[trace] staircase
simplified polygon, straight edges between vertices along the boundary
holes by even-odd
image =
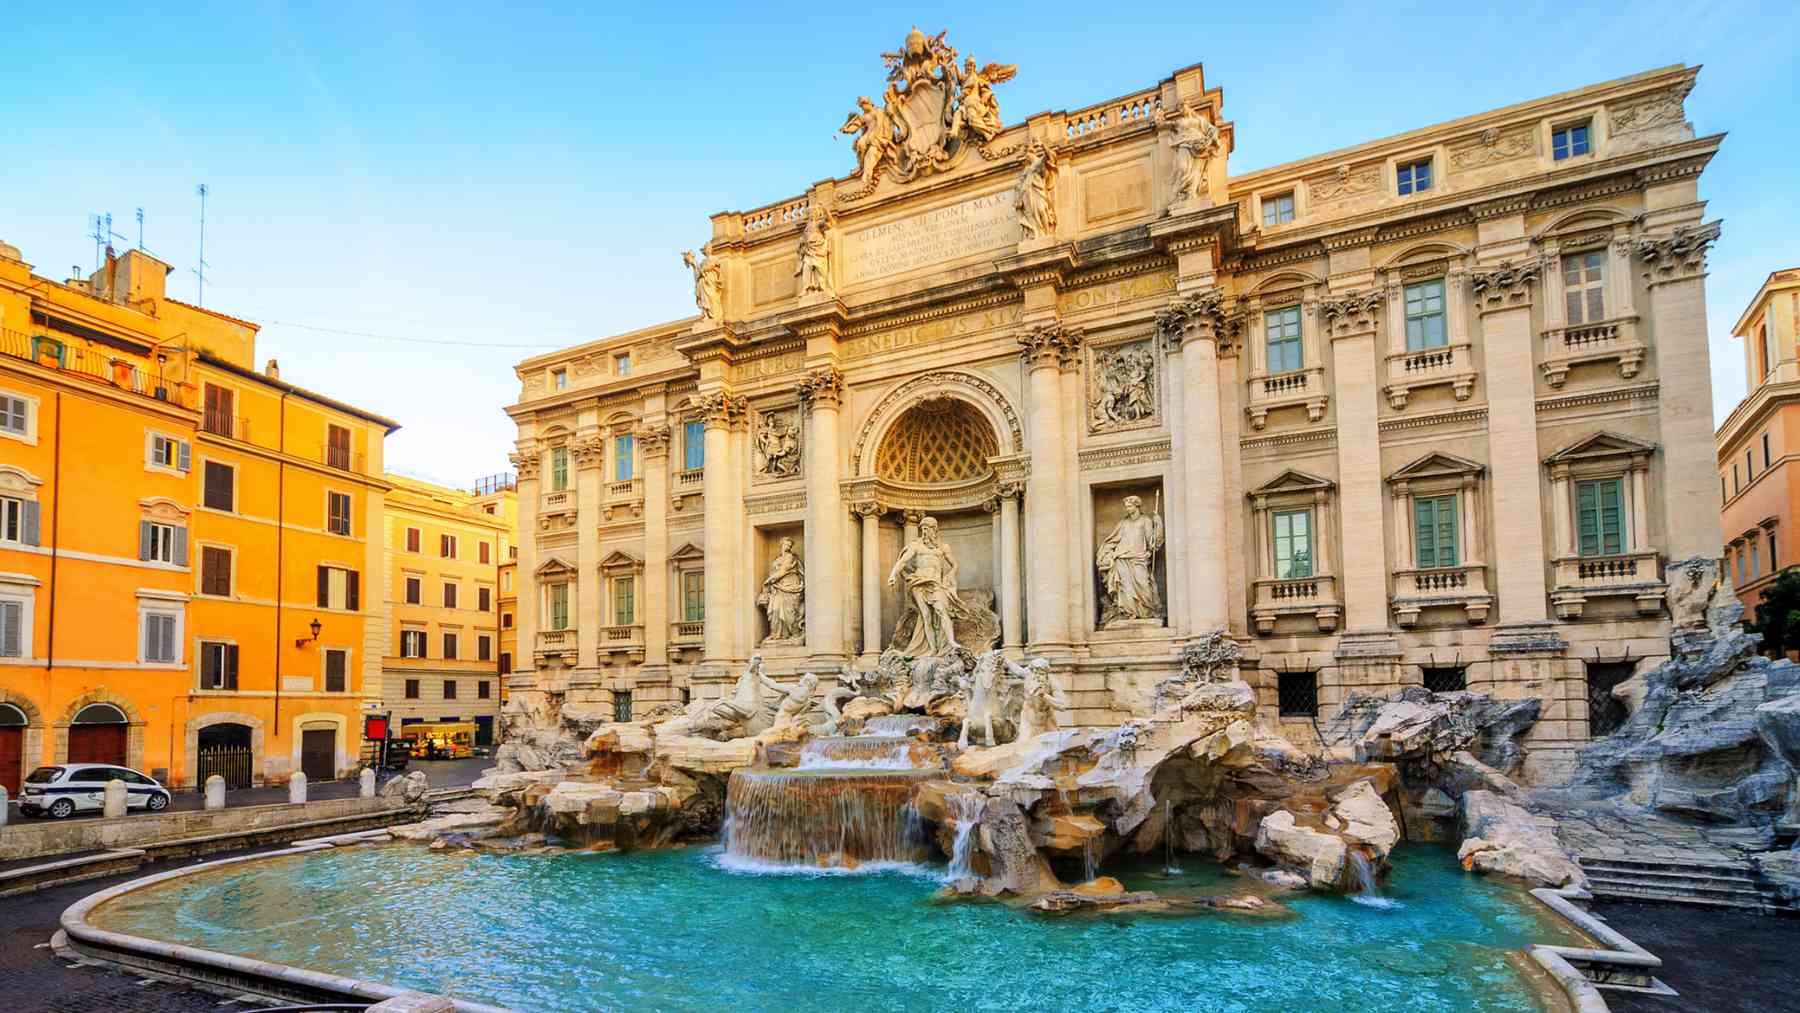
[[[1761,883],[1750,863],[1719,858],[1699,858],[1679,861],[1628,859],[1578,854],[1577,861],[1589,878],[1589,891],[1598,899],[1625,900],[1751,910],[1768,913],[1795,910],[1779,901],[1773,889]]]

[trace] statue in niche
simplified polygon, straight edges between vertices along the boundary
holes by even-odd
[[[791,477],[799,471],[800,461],[798,427],[785,413],[768,413],[761,416],[755,439],[756,472],[759,476],[771,478]]]
[[[710,257],[710,243],[702,247],[701,256],[698,260],[692,250],[682,251],[683,263],[689,267],[693,275],[694,297],[702,319],[708,321],[721,319],[723,311],[723,283],[721,267]]]
[[[1054,204],[1054,190],[1058,174],[1053,153],[1042,142],[1034,142],[1029,151],[1026,164],[1015,186],[1014,204],[1026,241],[1053,238],[1056,227],[1056,214]]]
[[[805,579],[802,561],[795,553],[792,538],[782,538],[778,553],[772,562],[756,602],[766,613],[769,631],[764,643],[797,643],[804,639],[805,615]]]
[[[1212,157],[1219,147],[1220,135],[1217,127],[1192,103],[1186,103],[1174,118],[1173,128],[1163,136],[1175,150],[1175,170],[1171,203],[1176,204],[1206,200],[1210,194],[1207,172]],[[1159,112],[1158,124],[1165,124],[1170,117]]]
[[[858,174],[865,188],[872,187],[876,177],[884,166],[897,160],[899,152],[899,126],[886,105],[878,109],[866,95],[857,99],[858,111],[850,113],[839,133],[856,135],[853,144],[858,163]],[[893,95],[894,89],[890,86],[886,98]]]
[[[917,538],[904,547],[887,580],[889,588],[898,588],[903,577],[914,610],[918,616],[910,641],[900,649],[903,653],[913,657],[946,655],[958,646],[951,614],[952,602],[957,600],[956,576],[958,565],[949,547],[940,541],[938,521],[928,515],[920,521]]]
[[[1004,129],[992,85],[1004,83],[1017,75],[1017,65],[991,63],[978,68],[975,59],[971,56],[966,59],[959,73],[953,60],[947,67],[959,87],[959,102],[952,117],[949,135],[958,136],[965,129],[986,145]]]
[[[1036,658],[1027,664],[1024,677],[1024,698],[1019,724],[1018,739],[1023,740],[1059,728],[1056,716],[1057,709],[1068,709],[1070,704],[1057,684],[1046,659]]]
[[[828,222],[823,214],[815,214],[809,218],[798,245],[798,263],[794,275],[800,279],[800,293],[804,295],[816,292],[830,294],[832,290],[829,274],[829,258]]]
[[[1156,412],[1156,364],[1150,347],[1145,343],[1097,353],[1094,371],[1095,389],[1090,408],[1094,430],[1099,431],[1126,426],[1153,418]]]
[[[1161,514],[1159,492],[1156,510],[1151,516],[1141,513],[1141,497],[1130,495],[1123,500],[1124,514],[1100,546],[1096,559],[1103,587],[1101,628],[1132,623],[1161,621],[1163,606],[1153,573],[1156,554],[1163,548],[1165,529]]]

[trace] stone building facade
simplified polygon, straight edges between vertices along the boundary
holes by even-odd
[[[1751,616],[1763,590],[1796,556],[1787,542],[1800,501],[1800,475],[1790,468],[1792,448],[1800,447],[1800,362],[1796,350],[1800,335],[1800,268],[1772,272],[1740,316],[1732,331],[1743,343],[1747,396],[1734,408],[1716,434],[1721,528],[1725,569]]]
[[[1664,570],[1671,560],[1715,554],[1703,261],[1719,225],[1705,221],[1697,178],[1722,139],[1696,136],[1682,105],[1698,71],[1677,65],[1241,175],[1227,172],[1236,127],[1198,65],[1121,98],[1004,127],[997,107],[1014,67],[961,62],[945,38],[915,34],[893,55],[882,104],[860,99],[842,129],[855,136],[856,172],[770,206],[713,215],[710,240],[689,262],[699,315],[526,360],[517,366],[521,586],[513,699],[526,710],[575,701],[616,710],[720,694],[753,653],[777,676],[872,667],[887,646],[926,651],[943,613],[960,642],[1049,658],[1070,692],[1065,723],[1113,723],[1142,712],[1184,645],[1221,628],[1237,640],[1268,715],[1299,745],[1321,748],[1318,720],[1348,695],[1426,683],[1544,700],[1532,737],[1531,776],[1553,779],[1590,731],[1589,692],[1668,652]]]

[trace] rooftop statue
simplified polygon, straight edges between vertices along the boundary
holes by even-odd
[[[722,319],[723,307],[723,281],[721,268],[711,257],[707,246],[702,246],[701,256],[697,258],[692,250],[682,252],[683,263],[689,267],[693,275],[695,301],[703,321]]]
[[[864,95],[839,132],[856,135],[855,147],[862,190],[846,194],[846,200],[868,194],[884,172],[898,182],[949,168],[968,147],[984,147],[1002,132],[1003,126],[993,86],[1017,76],[1017,65],[993,63],[978,66],[972,57],[958,65],[958,52],[945,41],[946,31],[928,37],[915,27],[906,37],[900,50],[881,54],[888,67],[888,82],[879,107]]]
[[[1167,130],[1163,137],[1175,150],[1175,171],[1171,204],[1176,205],[1207,200],[1210,196],[1207,174],[1211,158],[1218,150],[1220,139],[1218,128],[1192,103],[1187,103],[1174,118],[1164,113],[1158,113],[1158,123]]]

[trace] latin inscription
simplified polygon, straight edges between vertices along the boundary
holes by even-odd
[[[847,283],[853,284],[947,262],[1018,243],[1019,229],[1010,190],[977,198],[849,233],[844,244]]]
[[[846,357],[853,358],[937,342],[952,338],[996,329],[1015,324],[1021,315],[1020,307],[1009,306],[990,310],[926,322],[861,336],[844,341],[841,346]]]
[[[1143,275],[1108,284],[1089,287],[1062,293],[1058,297],[1058,313],[1077,312],[1166,295],[1175,291],[1176,283],[1174,272]]]
[[[733,369],[734,378],[740,382],[774,376],[782,376],[799,372],[804,364],[804,352],[796,351],[790,353],[762,358],[734,364]]]

